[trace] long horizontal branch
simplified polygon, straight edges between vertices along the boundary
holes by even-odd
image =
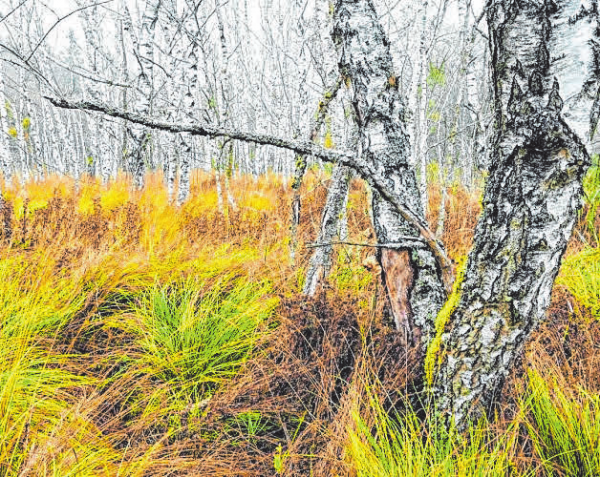
[[[419,238],[411,237],[400,237],[405,241],[401,242],[377,244],[361,243],[342,241],[335,241],[324,243],[309,243],[305,244],[305,248],[315,248],[326,247],[334,245],[342,245],[355,246],[369,248],[386,248],[391,249],[414,248],[424,248],[426,245],[425,241]]]
[[[176,133],[185,133],[212,138],[219,137],[226,137],[237,140],[282,148],[301,154],[316,157],[327,162],[336,163],[353,168],[368,182],[370,186],[395,208],[402,217],[417,229],[432,251],[440,267],[442,274],[442,279],[448,292],[450,291],[453,279],[452,264],[441,245],[438,241],[425,220],[414,213],[389,190],[383,177],[367,162],[361,157],[349,152],[327,149],[309,141],[291,140],[264,134],[247,132],[200,123],[188,124],[178,124],[162,121],[149,117],[140,115],[92,101],[71,102],[67,100],[45,96],[54,106],[65,109],[93,111],[116,117],[151,128]]]

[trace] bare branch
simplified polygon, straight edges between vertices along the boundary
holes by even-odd
[[[25,63],[29,62],[35,53],[43,43],[48,36],[58,24],[67,18],[83,10],[113,2],[115,0],[105,0],[105,1],[97,3],[84,6],[74,10],[67,14],[62,17],[58,18],[54,24],[52,25],[33,49],[29,55],[24,61]]]
[[[12,9],[9,13],[0,19],[0,23],[4,22],[7,19],[20,8],[29,0],[22,0],[19,4]]]
[[[430,229],[426,221],[413,212],[394,195],[386,185],[386,180],[366,161],[358,155],[345,151],[330,150],[317,145],[310,141],[290,140],[269,135],[235,130],[201,123],[191,124],[177,124],[161,121],[154,118],[142,116],[92,101],[73,102],[66,100],[45,96],[54,106],[65,109],[94,111],[122,119],[151,128],[176,133],[189,133],[193,135],[215,138],[220,137],[227,137],[232,139],[277,147],[293,151],[299,154],[315,156],[322,160],[347,166],[355,170],[387,201],[393,206],[404,219],[417,229],[432,251],[440,267],[445,287],[450,292],[453,279],[453,269],[451,260],[447,256],[443,247]]]
[[[342,245],[355,246],[369,248],[385,248],[392,249],[415,248],[421,248],[427,246],[424,240],[409,236],[407,236],[402,238],[406,241],[395,243],[375,244],[359,243],[344,241],[334,241],[326,243],[309,243],[305,244],[305,248],[313,248],[326,247],[334,245]]]

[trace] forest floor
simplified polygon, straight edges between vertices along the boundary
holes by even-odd
[[[296,264],[290,262],[290,188],[277,177],[233,178],[231,186],[238,208],[219,213],[214,176],[195,175],[190,199],[181,209],[170,205],[159,175],[149,176],[145,191],[133,193],[123,179],[105,187],[93,181],[76,188],[70,179],[55,177],[5,188],[6,205],[0,217],[0,476],[143,476],[190,475],[213,476],[346,476],[600,475],[600,252],[596,240],[596,210],[582,218],[561,269],[546,323],[534,333],[522,362],[505,385],[494,420],[471,427],[467,437],[445,429],[411,391],[416,364],[400,345],[397,333],[382,321],[382,292],[369,247],[339,246],[328,286],[313,300],[299,294],[311,249],[304,245],[315,240],[329,177],[312,173],[302,188],[303,208]],[[450,255],[457,263],[467,254],[480,207],[480,192],[450,186],[443,239]],[[357,182],[352,185],[348,215],[351,242],[373,243],[365,188]],[[441,188],[431,187],[431,222],[437,224]]]

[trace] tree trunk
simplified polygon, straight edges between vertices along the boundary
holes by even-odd
[[[342,166],[336,166],[332,175],[331,185],[329,187],[326,203],[323,211],[320,230],[315,251],[311,258],[303,290],[303,293],[309,296],[314,296],[322,281],[329,273],[332,266],[333,242],[339,234],[339,227],[344,207],[346,206],[350,180],[352,176],[352,172],[348,167]]]
[[[296,155],[294,177],[291,186],[293,192],[291,226],[290,256],[291,262],[294,264],[297,245],[297,233],[300,222],[301,208],[301,199],[300,190],[307,167],[307,157],[304,155]],[[321,128],[325,120],[329,110],[329,106],[336,97],[341,85],[341,81],[338,77],[332,88],[327,90],[318,105],[315,119],[310,126],[309,131],[311,141],[316,142],[319,136]],[[322,232],[325,219],[326,209],[324,209],[322,220]],[[318,249],[315,254],[319,253]]]
[[[496,130],[492,153],[492,165],[483,203],[483,211],[476,230],[474,245],[467,262],[464,280],[457,289],[455,310],[448,308],[438,317],[440,330],[448,322],[447,333],[442,338],[443,347],[433,385],[438,410],[453,418],[460,429],[471,419],[491,409],[506,377],[522,353],[527,338],[543,319],[550,301],[552,286],[574,225],[582,194],[581,180],[589,161],[584,141],[596,124],[590,124],[590,110],[598,91],[591,60],[594,56],[572,46],[573,41],[583,48],[592,37],[596,20],[591,11],[579,8],[581,1],[521,1],[495,0],[488,7],[496,113]],[[436,354],[439,342],[430,348],[429,355]],[[578,76],[571,73],[577,66]]]
[[[355,117],[358,127],[360,149],[365,160],[384,180],[388,189],[415,215],[424,220],[423,208],[413,168],[409,164],[409,141],[405,121],[405,107],[399,92],[397,74],[393,67],[388,41],[378,19],[372,0],[337,0],[334,9],[334,23],[333,38],[341,53],[339,64],[341,74],[350,88]],[[446,297],[440,273],[431,250],[407,242],[406,237],[414,237],[416,241],[420,237],[417,230],[403,219],[392,204],[374,190],[373,195],[373,217],[378,243],[398,243],[398,248],[381,248],[379,255],[383,278],[389,301],[389,310],[398,329],[405,332],[406,344],[412,343],[426,346],[434,334],[434,320]]]
[[[156,24],[157,23],[162,0],[146,0],[138,39],[134,32],[131,17],[126,7],[125,12],[125,27],[130,33],[134,46],[136,58],[139,69],[137,84],[140,94],[134,106],[135,114],[146,115],[151,114],[154,90],[154,40]],[[142,188],[144,184],[144,178],[147,160],[151,150],[151,135],[147,129],[136,125],[131,130],[133,142],[131,151],[128,151],[128,168],[136,188]]]
[[[419,57],[417,67],[416,87],[415,89],[416,97],[415,118],[413,132],[414,163],[418,165],[419,171],[419,188],[423,210],[427,213],[428,203],[427,174],[427,144],[428,126],[427,121],[428,96],[427,71],[429,67],[428,43],[427,39],[429,31],[428,10],[428,0],[421,0],[421,6],[416,19],[420,26],[419,31]]]

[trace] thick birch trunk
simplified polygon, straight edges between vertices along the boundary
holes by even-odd
[[[552,286],[574,225],[582,194],[581,181],[589,160],[584,144],[596,125],[590,119],[590,111],[598,92],[590,46],[596,24],[595,14],[580,6],[588,2],[572,1],[522,1],[495,0],[488,6],[488,15],[493,59],[496,114],[496,131],[492,154],[492,166],[484,198],[482,216],[477,227],[473,249],[469,256],[464,279],[459,288],[457,306],[447,313],[448,326],[439,357],[440,361],[433,385],[439,410],[452,417],[459,427],[492,407],[506,377],[521,354],[526,340],[544,317],[550,301]]]
[[[341,52],[339,64],[340,72],[352,90],[352,100],[359,132],[360,149],[364,158],[385,181],[387,186],[401,202],[420,218],[424,217],[422,204],[414,172],[409,163],[410,146],[405,121],[405,107],[399,92],[397,74],[393,68],[388,41],[380,24],[372,0],[339,0],[335,2],[333,39]],[[431,251],[407,241],[406,236],[419,240],[419,233],[399,215],[393,206],[374,190],[373,197],[373,215],[378,243],[399,243],[398,249],[381,249],[379,257],[389,301],[389,308],[398,329],[404,331],[408,341],[425,346],[433,336],[434,328],[433,320],[446,298],[439,271]]]

